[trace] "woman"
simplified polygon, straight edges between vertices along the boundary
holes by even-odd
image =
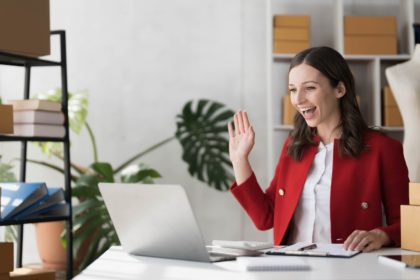
[[[400,205],[408,203],[408,173],[402,150],[402,146],[399,142],[368,128],[362,117],[357,103],[353,76],[344,58],[336,51],[327,47],[319,47],[305,50],[295,56],[291,63],[289,71],[289,89],[292,104],[298,112],[294,120],[294,128],[284,144],[274,177],[266,191],[262,191],[251,168],[248,158],[254,143],[254,132],[245,112],[237,112],[234,117],[234,128],[229,122],[229,150],[236,181],[231,188],[232,193],[247,212],[259,230],[274,228],[274,244],[292,244],[300,241],[330,243],[344,243],[345,249],[371,251],[386,246],[400,246]],[[383,215],[386,219],[386,224],[383,223]]]

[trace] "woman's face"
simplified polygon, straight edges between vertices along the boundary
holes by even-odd
[[[321,128],[322,125],[326,128],[334,129],[338,124],[340,120],[339,98],[341,98],[345,93],[345,88],[341,82],[336,88],[332,87],[327,77],[313,67],[303,63],[291,69],[289,76],[289,91],[292,104],[303,117],[305,119],[308,126]]]

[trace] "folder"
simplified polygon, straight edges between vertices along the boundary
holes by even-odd
[[[344,249],[343,244],[335,244],[319,243],[315,244],[307,242],[298,242],[298,243],[288,246],[280,248],[275,248],[270,250],[265,253],[271,255],[280,255],[301,256],[324,257],[350,258],[362,252],[360,251],[352,251]]]

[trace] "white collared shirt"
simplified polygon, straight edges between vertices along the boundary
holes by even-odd
[[[332,174],[333,152],[333,142],[325,145],[321,141],[319,146],[304,186],[292,220],[290,235],[288,241],[289,245],[298,242],[308,242],[331,243],[330,204],[330,194]]]

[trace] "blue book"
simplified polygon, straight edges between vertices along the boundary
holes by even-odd
[[[30,217],[36,216],[39,213],[43,213],[47,210],[50,209],[59,204],[65,203],[65,195],[63,189],[59,188],[55,188],[49,187],[48,190],[48,195],[43,199],[32,205],[25,210],[20,212],[17,214],[10,217],[10,219],[18,220],[27,219]]]
[[[1,208],[0,211],[0,221],[4,221],[9,219],[20,212],[25,210],[34,204],[48,197],[48,190],[45,183],[29,183],[17,182],[15,183],[0,183]]]
[[[45,208],[42,209],[34,213],[29,213],[25,216],[21,218],[23,219],[39,219],[53,217],[69,216],[70,214],[70,205],[64,202],[60,202],[62,203],[57,203],[49,207]]]

